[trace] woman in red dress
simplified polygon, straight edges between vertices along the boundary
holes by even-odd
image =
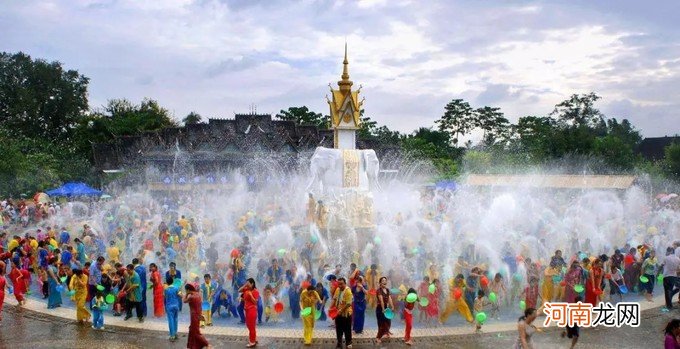
[[[153,291],[154,307],[154,317],[162,317],[165,315],[164,306],[164,289],[163,284],[161,279],[161,275],[156,264],[152,262],[149,267],[151,273],[150,280],[152,284]]]
[[[439,279],[435,279],[431,281],[435,286],[435,292],[430,294],[429,289],[429,284],[428,287],[428,292],[427,296],[429,303],[426,308],[427,316],[427,325],[434,319],[438,319],[439,315],[439,300],[441,295],[440,284]]]
[[[257,311],[257,305],[259,297],[259,293],[256,287],[254,278],[249,278],[244,285],[239,291],[244,302],[245,321],[249,332],[249,342],[247,346],[249,348],[257,345],[256,331]]]
[[[585,301],[596,307],[599,302],[599,296],[602,292],[601,288],[604,272],[602,267],[603,263],[601,259],[596,259],[593,263],[589,275],[586,280],[585,291]]]
[[[2,311],[4,302],[5,294],[6,283],[5,272],[5,268],[6,266],[4,262],[0,261],[0,322],[2,319]]]
[[[8,275],[12,283],[14,290],[14,294],[17,301],[19,305],[25,305],[25,299],[24,295],[26,292],[26,284],[24,280],[24,274],[18,267],[15,263],[11,263],[12,265],[10,273]]]
[[[190,308],[190,322],[187,346],[188,349],[194,349],[211,348],[211,347],[205,337],[200,333],[200,322],[202,318],[202,304],[201,297],[194,285],[187,283],[185,286],[186,293],[183,302],[188,304]]]

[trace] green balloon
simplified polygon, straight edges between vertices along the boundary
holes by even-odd
[[[648,283],[649,281],[648,277],[647,277],[643,275],[644,276],[640,276],[639,280],[643,283]]]
[[[105,287],[101,285],[96,285],[96,289],[99,291],[104,291],[105,289]]]
[[[418,299],[418,298],[417,294],[413,293],[409,293],[406,298],[406,301],[409,303],[413,303],[417,301]]]
[[[377,235],[374,239],[374,243],[377,245],[381,243],[381,238],[378,236]]]
[[[320,310],[315,310],[314,312],[314,316],[315,320],[319,320],[322,314],[322,311]]]
[[[63,282],[61,283],[66,282],[67,278],[68,277],[64,276],[60,278],[60,281]]]
[[[112,294],[108,294],[105,298],[105,302],[109,304],[113,304],[115,301],[115,296]]]
[[[301,316],[307,316],[311,315],[312,311],[312,308],[310,307],[309,307],[302,309],[302,311],[300,313]]]
[[[421,297],[419,301],[419,304],[423,307],[427,307],[429,305],[429,301],[428,298],[424,297]]]
[[[488,296],[489,300],[492,302],[496,302],[497,300],[497,296],[494,292],[490,292]]]
[[[523,299],[519,304],[520,310],[522,310],[522,311],[526,309],[526,303]]]
[[[435,284],[430,284],[428,288],[428,290],[430,294],[434,294],[436,292],[436,288]]]
[[[662,274],[659,274],[657,278],[658,283],[662,283],[664,278]]]
[[[486,321],[487,317],[487,316],[484,312],[480,312],[476,315],[476,319],[478,323],[482,324]]]
[[[574,291],[578,293],[582,293],[584,290],[584,286],[580,284],[578,284],[574,286]]]

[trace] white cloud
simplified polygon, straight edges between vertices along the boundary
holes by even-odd
[[[630,118],[648,135],[678,132],[678,116],[666,114],[679,98],[680,34],[673,28],[663,28],[660,23],[672,23],[659,5],[659,22],[638,17],[634,13],[614,15],[592,5],[546,4],[513,5],[460,1],[304,1],[182,0],[152,1],[122,0],[36,1],[8,2],[0,16],[0,27],[7,34],[0,43],[0,50],[24,51],[36,57],[58,60],[92,78],[90,87],[91,103],[96,106],[111,98],[154,98],[181,117],[193,109],[206,116],[229,117],[232,111],[247,111],[249,103],[258,103],[260,111],[272,111],[303,104],[326,113],[327,83],[339,80],[344,42],[349,44],[350,74],[355,83],[364,85],[367,112],[381,123],[406,132],[420,126],[430,126],[441,115],[444,104],[452,98],[465,98],[474,105],[487,103],[501,107],[511,119],[528,114],[548,114],[556,103],[574,93],[598,92],[603,97],[602,108]]]

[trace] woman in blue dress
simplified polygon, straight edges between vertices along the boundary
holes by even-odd
[[[362,276],[359,276],[357,280],[356,285],[352,288],[353,300],[353,329],[356,334],[360,334],[363,333],[364,322],[365,318],[366,302],[366,291],[364,287],[364,281]]]
[[[293,319],[300,319],[300,288],[301,284],[297,278],[296,278],[294,270],[286,270],[286,278],[288,282],[289,286],[288,294],[289,302],[289,306],[291,311],[291,315]]]
[[[321,282],[320,282],[316,284],[316,290],[319,295],[321,299],[321,303],[316,304],[317,310],[318,311],[320,311],[320,316],[319,321],[325,321],[327,320],[327,316],[325,312],[325,305],[329,298],[329,293],[327,289],[325,288]]]
[[[62,302],[61,293],[57,289],[61,282],[58,276],[58,271],[56,265],[57,260],[55,256],[49,259],[49,264],[47,268],[48,278],[48,309],[56,308],[61,306]]]

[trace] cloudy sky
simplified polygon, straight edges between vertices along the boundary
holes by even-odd
[[[329,82],[335,83],[340,77],[344,40],[349,44],[350,75],[357,85],[362,83],[367,115],[395,130],[410,131],[420,126],[432,126],[448,100],[461,97],[474,106],[500,106],[512,122],[523,115],[545,115],[570,94],[594,91],[603,97],[598,106],[608,117],[629,118],[647,137],[680,134],[680,29],[676,17],[680,11],[680,0],[656,1],[652,5],[638,0],[609,2],[591,1],[537,2],[527,1],[437,1],[377,0],[355,1],[203,0],[66,0],[62,1],[0,0],[0,51],[23,51],[35,57],[57,60],[91,78],[89,103],[96,108],[112,98],[127,98],[137,102],[146,97],[156,99],[179,119],[193,110],[206,117],[232,117],[234,112],[248,112],[250,104],[256,104],[258,112],[275,113],[290,106],[306,105],[316,111],[328,113],[325,101]]]

